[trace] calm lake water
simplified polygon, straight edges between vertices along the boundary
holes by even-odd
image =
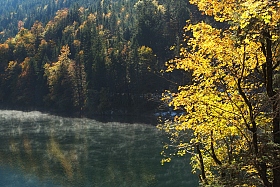
[[[43,114],[39,112],[31,112],[9,111],[1,110],[0,116],[0,186],[7,187],[82,187],[86,186],[109,187],[182,187],[194,187],[198,186],[198,182],[197,177],[190,172],[189,158],[179,158],[174,160],[170,163],[163,166],[160,165],[162,142],[164,138],[158,130],[154,126],[147,124],[130,124],[113,122],[103,123],[88,119],[79,119],[65,118]]]

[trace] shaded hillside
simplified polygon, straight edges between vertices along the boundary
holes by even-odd
[[[86,1],[78,1],[74,3],[70,1],[52,1],[48,4],[44,1],[30,1],[29,6],[34,5],[29,9],[25,8],[29,1],[25,1],[20,5],[12,7],[23,7],[16,9],[16,17],[10,17],[15,23],[14,29],[9,23],[5,29],[13,34],[15,28],[19,32],[5,41],[0,46],[0,66],[1,82],[0,101],[2,106],[30,108],[42,108],[46,110],[51,110],[69,115],[77,114],[81,115],[104,114],[142,114],[148,112],[155,111],[158,106],[161,93],[171,86],[171,82],[181,84],[188,80],[187,74],[177,72],[172,76],[161,73],[166,61],[179,53],[176,46],[180,45],[183,27],[186,19],[193,15],[185,1],[156,1],[146,0],[142,1],[104,0],[90,4]],[[49,21],[45,21],[54,11],[61,7],[65,8],[56,11],[54,16]],[[8,9],[17,1],[8,1]],[[175,50],[169,51],[169,47],[175,44]],[[1,22],[0,27],[6,25]],[[31,20],[35,20],[31,26]]]

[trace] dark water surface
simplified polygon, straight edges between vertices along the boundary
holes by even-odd
[[[39,112],[27,112],[0,110],[0,186],[7,187],[82,187],[86,186],[109,187],[174,187],[178,186],[195,187],[199,185],[196,176],[191,174],[189,162],[188,158],[181,158],[174,160],[169,164],[161,166],[160,162],[161,158],[160,154],[162,145],[163,137],[159,131],[153,126],[148,124],[134,124],[111,122],[107,123],[103,123],[88,119],[77,119],[65,118],[43,114]]]

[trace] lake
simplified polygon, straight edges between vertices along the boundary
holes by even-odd
[[[192,174],[188,157],[178,158],[163,166],[160,164],[161,156],[162,142],[165,137],[154,126],[147,124],[141,124],[110,122],[104,123],[89,119],[66,118],[45,114],[38,112],[24,112],[18,111],[0,110],[0,186],[9,187],[82,187],[86,186],[109,187],[174,187],[179,186],[194,187],[198,186],[198,181],[197,176]]]

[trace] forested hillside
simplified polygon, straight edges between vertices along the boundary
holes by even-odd
[[[165,62],[179,54],[179,49],[183,34],[183,28],[187,19],[198,20],[196,9],[191,9],[189,4],[184,0],[129,0],[107,0],[97,1],[81,0],[77,1],[67,0],[30,0],[26,1],[14,0],[8,0],[0,3],[1,10],[0,29],[3,41],[0,45],[0,101],[2,106],[8,107],[41,108],[71,115],[76,114],[88,116],[94,114],[122,114],[126,113],[139,114],[156,110],[158,106],[158,99],[163,91],[170,88],[175,83],[180,85],[188,80],[188,74],[179,70],[171,75],[162,72]],[[171,52],[170,46],[174,46]]]
[[[0,41],[4,42],[7,38],[16,35],[21,24],[26,28],[30,29],[33,24],[37,20],[45,24],[50,20],[51,20],[58,10],[65,8],[69,8],[74,6],[75,2],[87,7],[98,1],[94,0],[81,0],[77,1],[73,0],[6,0],[0,2],[0,30],[1,34]]]

